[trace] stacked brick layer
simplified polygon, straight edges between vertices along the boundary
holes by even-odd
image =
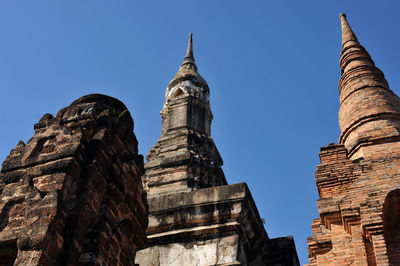
[[[398,257],[400,241],[398,235],[400,227],[400,218],[396,212],[400,210],[400,200],[398,196],[400,192],[400,142],[390,142],[384,144],[369,146],[369,154],[375,155],[354,161],[348,158],[344,145],[330,145],[321,149],[320,157],[322,164],[317,167],[316,178],[317,186],[321,197],[317,202],[320,215],[319,219],[314,220],[312,227],[313,236],[308,238],[310,265],[397,265],[400,261]],[[396,197],[390,197],[392,193]]]
[[[341,15],[342,31],[342,49],[340,58],[341,76],[339,83],[340,100],[339,119],[339,123],[342,133],[339,139],[339,143],[343,143],[349,152],[350,157],[354,159],[363,157],[368,150],[363,147],[380,143],[385,142],[389,139],[400,141],[400,99],[391,91],[382,71],[376,67],[368,52],[361,46],[343,14]]]

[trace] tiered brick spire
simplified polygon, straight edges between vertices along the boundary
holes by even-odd
[[[347,21],[345,15],[341,13],[342,35],[342,49],[340,61],[341,77],[339,83],[340,99],[339,122],[342,132],[338,143],[322,147],[319,155],[321,164],[317,166],[315,177],[319,195],[317,202],[319,217],[312,222],[312,236],[308,238],[309,266],[326,265],[400,265],[400,195],[400,99],[390,90],[382,72],[375,65],[367,51],[362,47]]]
[[[392,93],[383,74],[375,65],[369,54],[360,44],[356,36],[348,24],[345,14],[341,14],[340,17],[342,29],[342,50],[340,59],[341,75],[339,83],[340,99],[339,122],[342,133],[340,137],[339,142],[344,144],[350,154],[359,157],[364,156],[358,152],[362,146],[370,145],[377,142],[385,142],[387,138],[400,137],[400,101],[398,97]]]
[[[356,43],[359,44],[358,40],[356,36],[350,27],[347,21],[346,16],[344,13],[341,13],[340,16],[342,31],[342,45],[343,47],[346,43],[351,41]]]

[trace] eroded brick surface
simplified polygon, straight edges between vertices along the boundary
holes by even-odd
[[[310,265],[400,265],[400,143],[399,138],[400,126],[400,99],[391,92],[382,73],[374,64],[368,53],[360,44],[348,24],[345,16],[341,15],[343,38],[341,61],[342,76],[339,83],[340,99],[339,123],[342,131],[338,144],[331,144],[321,149],[320,156],[321,164],[317,166],[315,177],[320,198],[317,202],[320,218],[313,221],[312,234],[308,239]]]
[[[133,121],[125,106],[117,100],[103,95],[89,95],[79,99],[67,107],[59,111],[56,117],[46,114],[35,126],[35,134],[26,145],[21,140],[3,163],[0,176],[0,265],[66,265],[133,265],[136,250],[144,245],[146,239],[145,232],[147,225],[147,205],[141,182],[143,171],[143,157],[137,153],[137,143],[133,130]]]

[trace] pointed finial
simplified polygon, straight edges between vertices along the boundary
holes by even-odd
[[[189,38],[189,40],[186,54],[185,58],[193,58],[194,60],[193,55],[192,40],[192,33],[190,33]]]
[[[346,15],[345,13],[341,13],[340,16],[342,32],[342,46],[343,46],[348,42],[353,41],[358,43],[358,40],[356,36],[352,30],[347,20]]]
[[[190,32],[188,46],[187,48],[186,55],[179,69],[174,78],[173,78],[168,86],[169,90],[171,88],[183,80],[190,80],[196,84],[198,84],[195,86],[202,86],[207,89],[206,90],[208,94],[209,92],[208,86],[206,82],[197,71],[198,70],[195,61],[193,54],[192,32],[191,34]]]
[[[193,56],[193,50],[192,37],[192,33],[190,33],[189,38],[189,40],[186,55],[183,62],[181,66],[181,68],[189,68],[194,70],[197,71],[197,67],[195,63],[195,60]]]

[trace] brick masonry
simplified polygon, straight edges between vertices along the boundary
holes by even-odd
[[[0,174],[0,265],[134,265],[135,261],[142,266],[149,265],[299,265],[293,237],[269,238],[247,185],[243,183],[228,185],[222,167],[223,161],[211,136],[211,122],[213,118],[209,103],[209,89],[207,83],[199,74],[193,56],[191,36],[189,46],[183,64],[167,88],[165,104],[161,112],[162,122],[161,136],[149,152],[145,167],[142,156],[138,154],[136,137],[133,132],[133,121],[124,104],[113,98],[103,95],[95,94],[84,96],[58,112],[56,116],[45,114],[34,127],[35,133],[26,145],[21,141],[4,161]]]
[[[59,111],[55,117],[47,113],[35,126],[35,134],[27,144],[20,141],[3,163],[0,175],[0,265],[92,265],[133,265],[136,250],[144,245],[146,238],[145,232],[148,221],[148,210],[145,194],[142,187],[141,176],[144,172],[142,155],[138,155],[136,138],[133,132],[133,121],[125,106],[120,101],[107,96],[94,94],[80,98],[67,107]]]
[[[317,201],[320,218],[314,220],[312,226],[312,236],[308,238],[309,254],[309,265],[400,265],[400,137],[400,99],[390,90],[382,72],[375,65],[367,51],[363,48],[346,20],[346,15],[341,15],[342,30],[341,77],[339,83],[340,99],[339,124],[342,132],[338,144],[332,144],[321,148],[320,157],[321,164],[317,166],[315,177],[320,198]]]

